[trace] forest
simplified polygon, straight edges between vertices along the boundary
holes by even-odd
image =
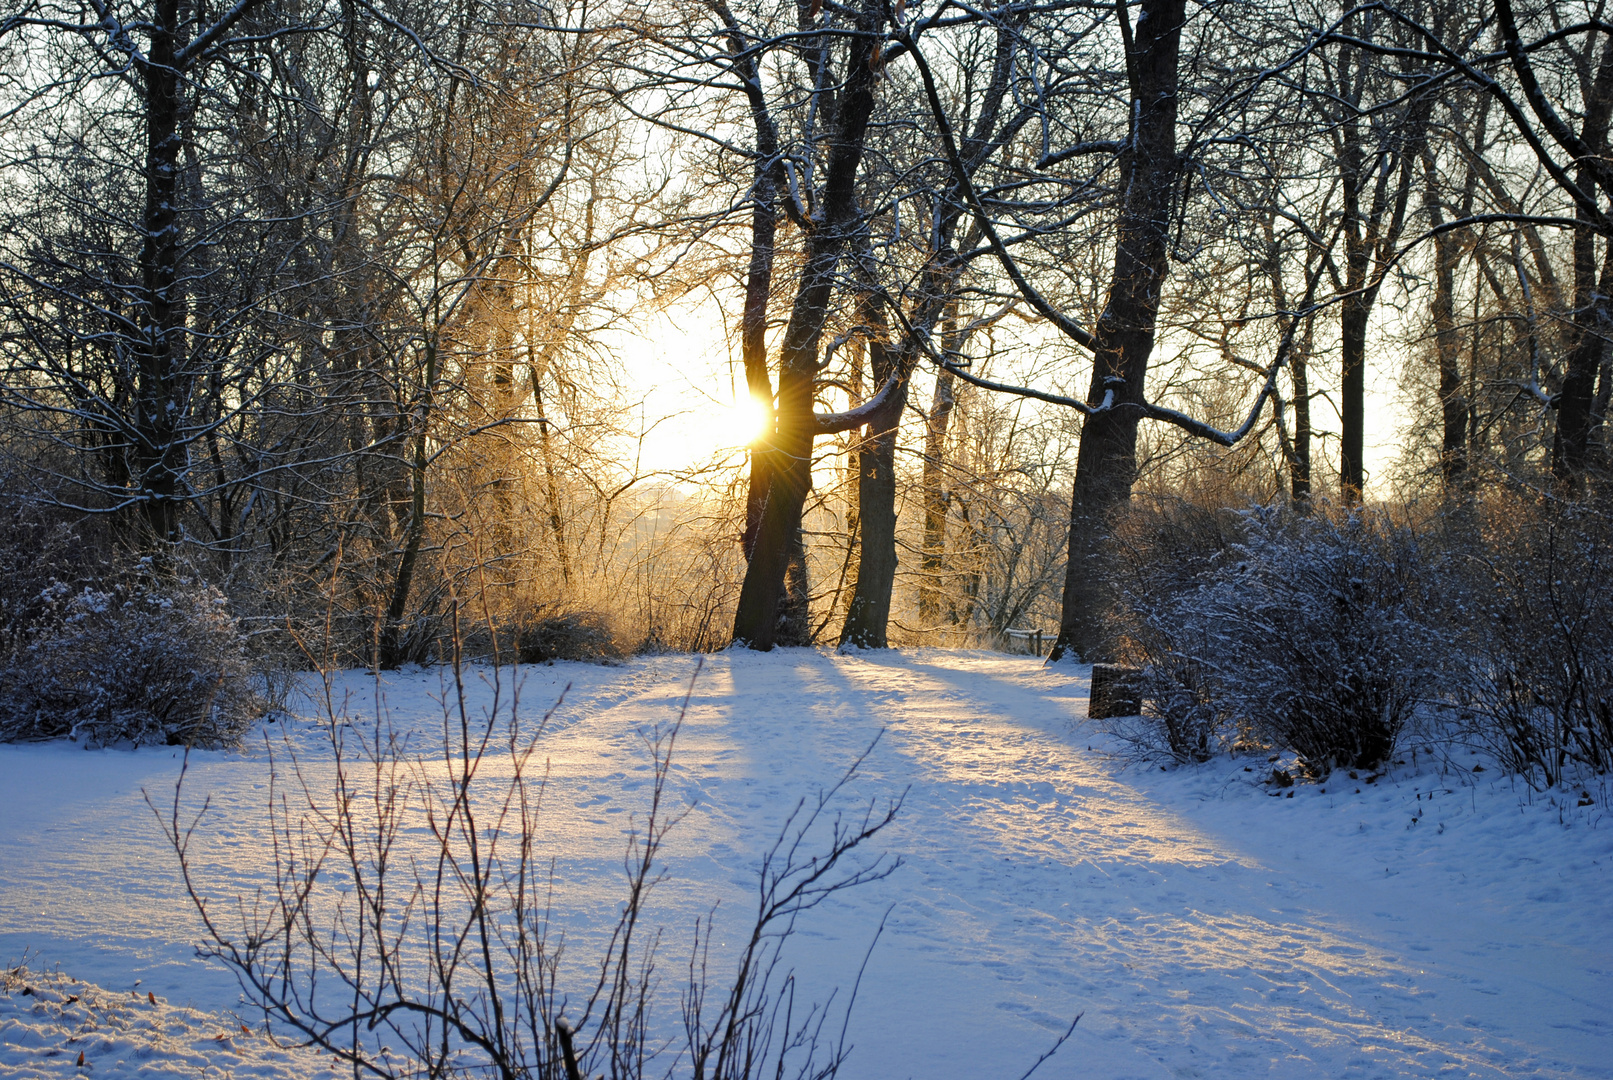
[[[1599,0],[12,0],[0,22],[0,1072],[45,1076],[786,1078],[1112,1076],[1613,1077],[1613,849],[1606,826],[1613,765],[1613,17]]]
[[[9,734],[27,738],[124,713],[170,737],[244,672],[433,663],[456,646],[533,660],[793,645],[982,645],[1143,667],[1169,752],[1192,757],[1294,717],[1249,718],[1262,689],[1356,664],[1340,695],[1373,698],[1383,729],[1360,745],[1317,744],[1316,760],[1374,759],[1418,700],[1484,714],[1520,769],[1551,785],[1568,763],[1613,764],[1604,436],[1613,296],[1613,27],[1600,4],[1462,0],[1347,6],[1245,2],[764,3],[343,0],[31,0],[0,23],[0,443]],[[683,327],[689,384],[747,397],[765,420],[749,448],[691,463],[649,458],[634,341],[660,318]],[[134,654],[155,671],[166,639],[212,666],[115,688]],[[1272,656],[1260,639],[1319,637],[1308,659]],[[1369,426],[1388,449],[1368,472]]]

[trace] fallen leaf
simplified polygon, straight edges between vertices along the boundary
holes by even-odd
[[[85,1064],[85,1053],[81,1050],[77,1059],[77,1067],[83,1067]]]
[[[154,1005],[156,1004],[156,1000],[153,992],[148,991],[148,1002]]]

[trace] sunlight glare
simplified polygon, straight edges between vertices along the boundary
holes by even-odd
[[[719,446],[726,448],[739,448],[747,446],[759,439],[764,433],[769,419],[769,409],[754,397],[747,395],[739,398],[724,410],[720,425],[720,431],[716,433]]]

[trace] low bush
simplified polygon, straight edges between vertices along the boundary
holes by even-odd
[[[1177,497],[1140,499],[1117,521],[1110,559],[1115,585],[1112,655],[1140,668],[1145,714],[1140,721],[1120,717],[1109,728],[1147,751],[1165,751],[1180,760],[1206,760],[1232,738],[1236,726],[1216,698],[1212,649],[1203,625],[1185,625],[1174,614],[1182,598],[1192,591],[1245,532],[1246,518],[1236,511]]]
[[[1242,511],[1239,523],[1217,528],[1217,544],[1198,544],[1195,560],[1169,577],[1162,571],[1150,592],[1134,591],[1121,606],[1126,645],[1145,668],[1146,725],[1123,733],[1177,756],[1201,760],[1221,747],[1252,744],[1286,746],[1317,776],[1337,766],[1369,767],[1388,757],[1418,703],[1434,694],[1437,650],[1421,613],[1418,546],[1410,533],[1363,511],[1334,518],[1320,510],[1302,515],[1267,507]]]
[[[1613,764],[1613,525],[1604,509],[1538,495],[1499,495],[1447,531],[1447,562],[1439,591],[1445,622],[1460,629],[1452,662],[1458,704],[1469,719],[1471,736],[1536,787],[1550,787],[1569,779],[1574,770],[1606,772]]]
[[[21,740],[69,737],[95,745],[127,740],[137,744],[170,743],[215,747],[236,743],[261,711],[239,629],[217,590],[183,579],[161,580],[145,568],[129,580],[100,586],[53,582],[24,606],[28,616],[8,626],[0,675],[0,740]]]
[[[517,658],[520,663],[542,663],[557,660],[596,661],[622,658],[625,651],[605,616],[595,611],[578,610],[537,615],[524,620],[516,631]]]

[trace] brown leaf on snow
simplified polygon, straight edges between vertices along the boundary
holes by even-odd
[[[153,992],[148,991],[148,1002],[154,1005],[157,1003]]]
[[[77,1067],[84,1067],[85,1063],[85,1053],[81,1050],[77,1059]]]

